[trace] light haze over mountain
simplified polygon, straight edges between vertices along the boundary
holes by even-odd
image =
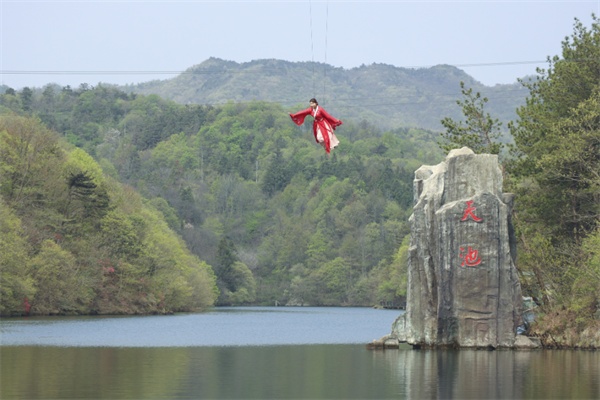
[[[124,0],[68,1],[4,0],[0,8],[0,84],[14,88],[39,87],[51,82],[76,87],[83,83],[94,85],[100,82],[122,85],[173,78],[190,67],[213,57],[241,63],[265,59],[325,63],[337,68],[352,69],[362,65],[383,64],[418,69],[441,65],[455,66],[486,86],[514,83],[519,77],[535,74],[537,67],[546,67],[546,57],[560,54],[562,39],[571,34],[575,17],[589,26],[592,13],[600,14],[600,1],[502,1],[488,0],[466,1],[389,1],[283,0],[279,1],[239,0],[144,1]]]

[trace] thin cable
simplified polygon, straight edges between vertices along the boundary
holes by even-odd
[[[312,3],[313,2],[309,1],[309,7],[310,23],[310,27],[311,49],[311,54],[312,76],[312,83],[313,89],[312,87],[313,96],[315,93],[315,74],[314,53],[313,34],[312,13]]]
[[[328,38],[328,4],[329,2],[327,0],[326,7],[326,12],[325,33],[325,59],[323,69],[323,97],[326,98],[326,80],[327,60]]]
[[[4,1],[0,1],[0,25],[4,19],[4,11],[3,13],[4,7]],[[4,45],[4,33],[3,35],[4,30],[1,26],[0,29],[0,47]],[[3,53],[4,52],[0,51],[0,71],[3,70]],[[0,77],[0,85],[4,85],[4,77],[2,74]]]
[[[238,74],[242,73],[249,74],[255,73],[262,74],[267,70],[278,71],[278,69],[264,68],[258,71],[211,69],[199,69],[177,70],[81,70],[0,70],[0,74],[11,75],[163,75],[196,74]],[[534,64],[546,64],[549,60],[541,60],[539,61],[520,61],[498,62],[483,63],[461,64],[412,65],[408,66],[393,66],[397,68],[414,69],[432,68],[433,66],[445,65],[458,68],[488,67],[517,65]],[[587,59],[578,59],[564,60],[563,58],[562,62],[581,62],[590,61]],[[345,68],[348,70],[355,69],[354,68]],[[312,62],[314,63],[314,51]]]

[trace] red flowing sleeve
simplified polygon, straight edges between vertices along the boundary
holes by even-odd
[[[341,120],[337,119],[329,114],[325,109],[321,108],[320,110],[323,117],[324,118],[328,121],[334,130],[335,130],[336,127],[342,125],[343,123]]]
[[[290,116],[293,122],[297,125],[302,125],[306,117],[307,116],[311,114],[311,109],[310,107],[306,109],[298,112],[294,114],[290,114]]]

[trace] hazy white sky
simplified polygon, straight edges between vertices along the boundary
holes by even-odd
[[[546,56],[561,55],[561,41],[572,34],[575,17],[590,28],[593,14],[600,15],[600,0],[575,1],[529,0],[500,1],[484,0],[469,1],[335,0],[236,0],[207,1],[203,0],[139,0],[0,0],[0,83],[18,89],[25,86],[40,87],[51,82],[75,87],[82,83],[96,84],[100,82],[122,84],[172,78],[178,73],[211,57],[240,62],[269,58],[291,61],[315,61],[349,69],[363,64],[382,63],[402,67],[420,68],[441,64],[455,65],[486,85],[515,82],[518,77],[535,73],[536,67],[547,67]]]

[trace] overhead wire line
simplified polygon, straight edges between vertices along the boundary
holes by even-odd
[[[407,93],[397,96],[360,97],[340,97],[336,99],[337,104],[337,108],[343,109],[365,107],[363,106],[376,107],[407,106],[423,104],[435,104],[441,102],[446,102],[455,100],[459,93],[452,91],[453,92],[438,93],[439,97],[434,99],[414,100],[415,94]],[[511,98],[510,93],[525,90],[521,87],[515,88],[506,88],[499,93],[485,94],[491,100],[499,100]],[[264,101],[284,103],[295,101],[297,99],[283,98],[272,98]],[[217,105],[227,103],[225,101],[212,103],[209,105]]]
[[[23,70],[0,70],[0,75],[140,75],[163,74],[179,75],[186,74],[247,74],[258,73],[262,74],[270,68],[264,68],[255,71],[203,69],[190,69],[183,71],[168,71],[132,70],[128,71],[118,70],[79,70],[75,71],[59,70],[47,70],[43,71]],[[389,106],[412,105],[422,104],[424,101],[412,101],[410,95],[405,95],[401,96],[392,96],[361,98],[346,97],[337,99],[339,108],[352,108],[364,106],[365,102],[372,102],[370,106],[384,107]],[[493,66],[502,66],[524,64],[535,64],[547,63],[548,59],[543,61],[522,61],[453,65],[454,67]],[[524,88],[521,87],[517,88],[508,88],[503,90],[503,94],[491,94],[487,96],[494,100],[498,100],[510,97],[509,92],[522,90]],[[571,59],[567,60],[560,60],[563,62],[582,62],[589,61],[589,59]],[[273,99],[269,101],[283,102],[292,101],[292,99]],[[404,66],[398,68],[427,68],[427,66],[418,66],[408,67]],[[313,60],[313,78],[315,75],[315,64]],[[442,94],[454,98],[453,93]],[[445,101],[447,100],[436,99],[432,102]],[[314,78],[313,80],[313,93],[315,89]],[[357,102],[363,105],[356,106]],[[271,69],[270,70],[277,71],[277,69]],[[432,100],[427,100],[429,104]],[[220,103],[214,103],[215,106]]]
[[[310,31],[311,45],[312,76],[312,85],[313,97],[316,97],[316,79],[315,66],[314,48],[313,25],[312,1],[309,0]],[[324,54],[323,77],[323,98],[326,94],[326,78],[327,60],[328,38],[328,8],[329,0],[326,3],[325,28],[325,45]]]
[[[163,70],[24,70],[20,69],[16,70],[0,70],[0,75],[165,75],[210,74],[250,74],[254,73],[258,74],[262,74],[267,70],[278,71],[277,69],[263,68],[264,69],[253,71],[241,70],[237,71],[233,70],[211,69]],[[544,64],[549,60],[540,60],[538,61],[515,61],[499,62],[481,63],[459,64],[414,65],[406,66],[394,66],[398,68],[413,69],[430,68],[439,65],[447,65],[452,67],[461,68],[505,66],[531,64]],[[572,59],[561,61],[576,62],[589,61],[584,59],[581,60]],[[314,61],[314,54],[312,60]]]
[[[323,71],[323,97],[326,97],[326,81],[327,61],[328,39],[328,6],[329,2],[327,0],[326,5],[326,11],[325,32],[325,51]]]
[[[315,73],[314,52],[313,30],[312,15],[312,1],[309,0],[309,11],[310,27],[311,49],[311,54],[312,76],[312,90],[314,96],[315,90]]]

